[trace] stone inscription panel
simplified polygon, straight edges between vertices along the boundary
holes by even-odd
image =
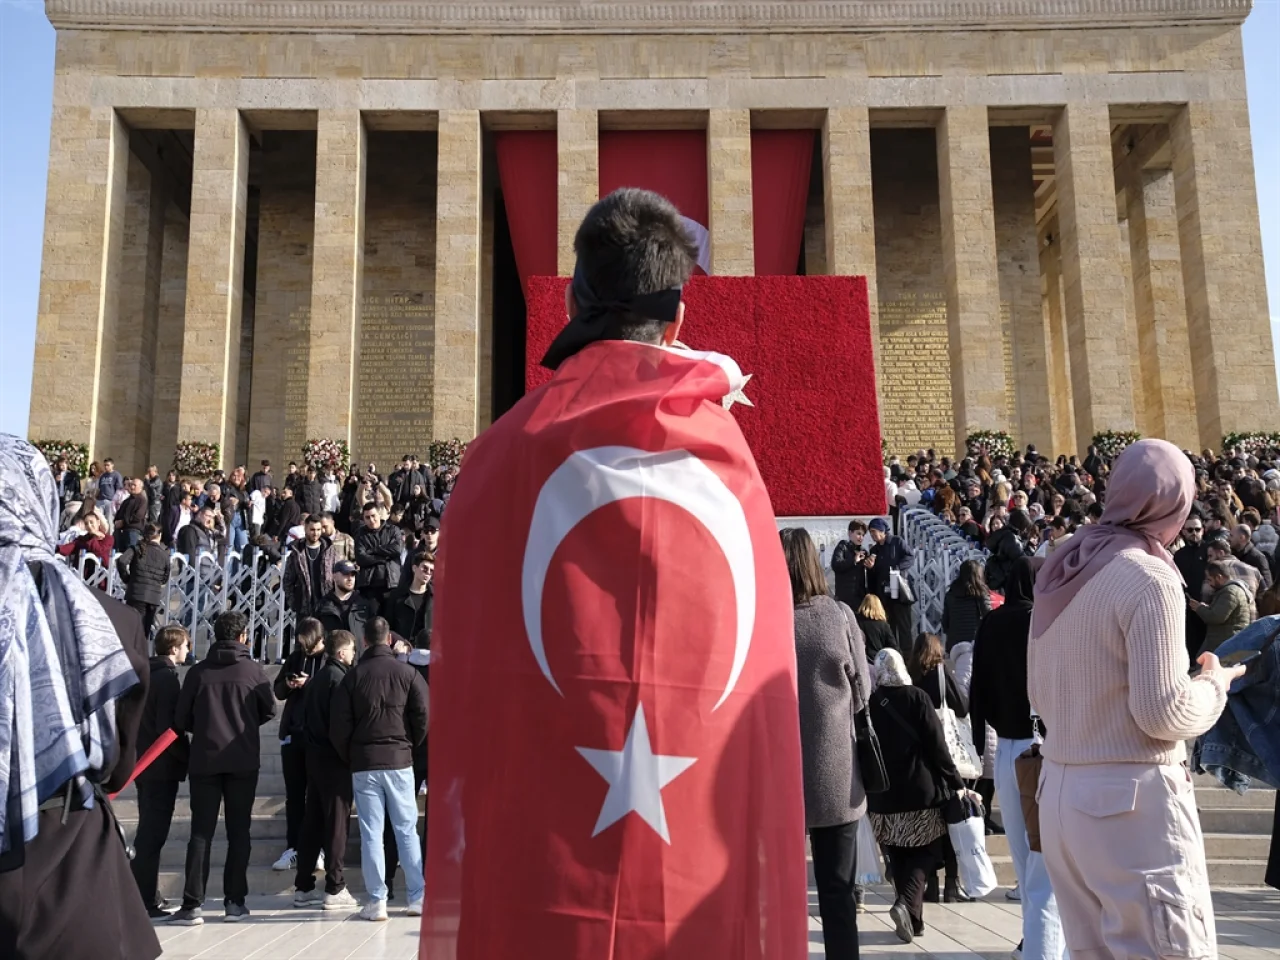
[[[307,416],[308,374],[310,347],[310,303],[305,301],[296,304],[289,312],[286,323],[286,347],[283,352],[284,400],[284,442],[288,460],[300,460],[302,446],[307,439],[304,435]]]
[[[432,409],[434,333],[434,301],[423,291],[368,295],[362,301],[357,407],[354,430],[353,455],[360,464],[376,463],[380,471],[389,472],[405,452],[425,457],[432,437]]]
[[[895,299],[879,301],[880,365],[879,380],[882,429],[890,450],[903,456],[920,448],[948,451],[954,446],[946,298],[906,293]]]

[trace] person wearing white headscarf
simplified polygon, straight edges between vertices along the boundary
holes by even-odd
[[[160,954],[159,943],[133,886],[124,837],[106,795],[123,787],[135,765],[137,735],[148,679],[146,642],[138,613],[88,587],[55,553],[59,504],[56,484],[45,459],[29,442],[0,433],[0,796],[0,957],[22,960],[150,960]]]

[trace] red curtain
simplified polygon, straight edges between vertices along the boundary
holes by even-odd
[[[755,273],[759,276],[796,275],[802,243],[815,135],[813,130],[752,130],[751,143]]]
[[[637,187],[657,192],[668,198],[684,216],[708,227],[707,148],[705,130],[662,130],[658,131],[601,131],[599,137],[599,192],[602,197],[621,187]]]
[[[557,245],[558,241],[558,174],[557,135],[554,131],[500,131],[495,137],[498,170],[517,267],[527,296],[529,278],[535,276],[555,276],[558,271]]]

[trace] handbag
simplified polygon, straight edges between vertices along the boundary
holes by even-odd
[[[881,745],[871,720],[869,712],[869,696],[862,689],[861,677],[855,666],[852,671],[852,682],[864,704],[861,710],[853,712],[851,723],[855,749],[855,757],[861,776],[864,792],[868,794],[883,793],[890,788]],[[846,637],[851,655],[856,658],[850,635],[847,630]]]
[[[943,728],[944,738],[948,751],[960,777],[966,780],[976,780],[982,777],[982,761],[974,744],[971,731],[963,727],[953,711],[946,703],[946,683],[943,665],[939,663],[937,673],[940,686],[940,706],[936,711]]]
[[[1043,740],[1040,728],[1040,718],[1032,711],[1032,718],[1034,743],[1016,758],[1014,764],[1015,774],[1028,841],[1029,849],[1034,852],[1042,852],[1039,816],[1038,791],[1042,767],[1041,747]]]
[[[904,604],[915,604],[916,598],[905,573],[897,569],[890,569],[890,598]],[[894,589],[896,585],[896,596],[894,596]]]
[[[964,791],[959,800],[958,808],[946,815],[948,836],[955,853],[960,885],[970,897],[980,898],[990,893],[998,884],[996,873],[986,847],[984,813],[981,802],[971,791]],[[949,802],[948,807],[957,806]]]

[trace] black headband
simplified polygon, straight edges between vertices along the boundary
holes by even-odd
[[[589,344],[605,338],[603,320],[612,314],[631,314],[665,323],[675,322],[682,296],[682,288],[675,288],[614,300],[605,300],[595,294],[579,268],[575,267],[575,271],[571,286],[578,310],[556,337],[541,361],[542,366],[554,370],[563,362]]]

